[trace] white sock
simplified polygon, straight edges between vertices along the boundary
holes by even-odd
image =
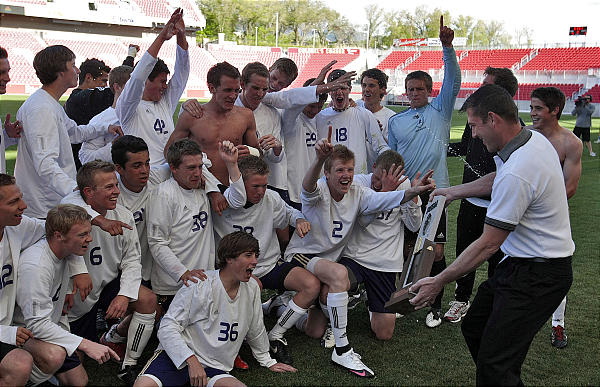
[[[329,311],[327,305],[322,303],[319,300],[319,304],[324,315],[327,320],[329,321],[330,319]]]
[[[567,298],[565,297],[560,304],[553,314],[552,321],[552,326],[555,327],[559,325],[563,327],[564,329],[565,320],[564,322],[565,316],[565,314]]]
[[[304,314],[296,321],[295,325],[297,329],[302,332],[305,332],[306,328],[306,324],[308,319],[308,312]]]
[[[348,292],[341,292],[339,293],[328,293],[327,298],[327,305],[330,317],[331,325],[335,340],[336,347],[344,347],[349,345],[346,331],[347,323],[347,316]]]
[[[118,324],[114,324],[109,330],[105,336],[105,340],[108,342],[117,343],[121,343],[125,342],[127,338],[123,336],[119,335],[118,331],[117,330]]]
[[[122,370],[128,365],[135,365],[145,348],[153,330],[156,311],[150,314],[143,314],[136,312],[134,312],[129,326],[127,338],[127,346],[125,356],[124,355]]]
[[[294,325],[308,310],[300,307],[295,304],[294,300],[290,300],[289,304],[285,311],[278,320],[275,326],[271,330],[268,335],[270,341],[272,341],[283,337],[284,333]]]

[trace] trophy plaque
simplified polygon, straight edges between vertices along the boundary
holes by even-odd
[[[405,315],[414,311],[414,307],[409,301],[415,294],[409,293],[409,288],[420,279],[430,275],[431,269],[435,257],[434,246],[435,234],[444,208],[445,196],[435,196],[431,202],[427,205],[411,257],[405,264],[400,280],[401,288],[392,294],[385,306],[388,310]]]

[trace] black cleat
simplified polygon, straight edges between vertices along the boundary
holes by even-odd
[[[126,385],[131,386],[133,386],[141,370],[141,367],[137,365],[127,365],[124,369],[120,370],[117,375],[118,378],[123,381]]]
[[[293,361],[291,356],[288,351],[287,347],[288,347],[287,341],[283,337],[270,342],[270,352],[272,356],[277,362],[292,365]]]

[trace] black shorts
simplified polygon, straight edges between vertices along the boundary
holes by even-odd
[[[267,185],[267,188],[279,194],[279,196],[283,199],[285,203],[289,205],[291,203],[288,191],[274,187],[270,185]]]
[[[162,307],[164,312],[166,313],[167,312],[169,307],[175,296],[176,295],[163,295],[157,294],[157,303]]]
[[[308,270],[307,267],[308,264],[312,258],[316,257],[316,255],[314,254],[303,254],[297,253],[292,256],[292,257],[289,263],[290,263],[294,266],[302,267],[303,268]]]
[[[91,310],[78,319],[69,323],[71,333],[92,341],[97,342],[99,341],[98,333],[96,329],[96,319],[98,307],[106,312],[106,311],[114,298],[118,295],[120,288],[120,276],[119,276],[107,284],[102,291],[98,300]]]
[[[297,210],[301,212],[302,210],[302,204],[300,203],[295,202],[290,200],[289,205]]]
[[[353,260],[343,256],[338,263],[344,265],[348,271],[348,275],[351,285],[350,290],[356,289],[359,283],[364,283],[367,295],[367,303],[369,311],[380,313],[393,313],[385,308],[385,304],[390,298],[392,293],[396,291],[396,284],[395,286],[397,272],[383,272],[370,269],[363,266]]]
[[[12,350],[17,349],[18,349],[16,346],[2,342],[0,342],[0,361],[9,354]]]
[[[447,208],[445,208],[441,215],[435,237],[433,242],[438,243],[447,243]],[[416,241],[418,235],[418,231],[414,232],[410,230],[405,226],[404,229],[404,233],[405,241]],[[425,193],[420,195],[422,203],[421,208],[422,213],[425,213],[426,208],[429,201],[429,193]]]
[[[75,351],[70,356],[66,356],[62,366],[54,373],[56,374],[60,374],[68,371],[75,368],[81,364],[80,360]]]
[[[284,283],[285,279],[289,273],[296,265],[292,264],[292,263],[279,260],[274,267],[270,271],[259,278],[263,286],[263,289],[279,290],[282,291],[289,290],[284,287]]]
[[[590,140],[590,127],[581,127],[575,126],[573,132],[574,134],[584,142],[589,142]]]

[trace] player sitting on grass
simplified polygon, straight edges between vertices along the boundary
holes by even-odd
[[[311,232],[302,238],[295,234],[292,238],[285,254],[286,260],[309,270],[323,283],[321,294],[322,309],[326,305],[335,339],[335,349],[332,354],[332,361],[360,377],[373,377],[375,373],[362,362],[360,357],[350,346],[346,333],[348,293],[350,285],[347,268],[337,262],[348,240],[356,221],[360,215],[377,214],[397,207],[421,193],[432,189],[434,185],[428,180],[434,171],[427,172],[421,180],[415,179],[415,187],[403,191],[377,192],[353,183],[354,169],[354,154],[343,145],[333,146],[327,139],[320,139],[315,146],[317,157],[305,175],[301,196],[303,213],[311,225]],[[325,177],[318,179],[323,167]]]
[[[293,326],[307,311],[319,294],[320,281],[307,270],[282,261],[276,230],[290,226],[295,227],[299,236],[303,237],[310,229],[310,225],[299,211],[287,205],[277,193],[267,188],[267,179],[269,172],[269,167],[263,159],[251,155],[242,158],[238,164],[242,175],[248,202],[243,208],[225,210],[222,215],[213,217],[216,234],[221,237],[238,230],[247,232],[257,238],[263,249],[263,254],[254,272],[263,288],[282,291],[291,290],[298,291],[268,335],[272,354],[275,359],[283,363],[292,364],[292,359],[287,350],[287,342],[283,337],[284,333]]]
[[[96,318],[98,307],[106,311],[106,319],[123,319],[117,328],[119,332],[127,332],[127,345],[123,360],[122,369],[117,375],[128,384],[132,384],[137,374],[136,364],[152,333],[156,311],[156,297],[153,292],[141,284],[141,262],[139,242],[132,213],[116,202],[120,193],[113,164],[98,160],[86,164],[78,171],[77,180],[79,191],[86,204],[106,218],[120,221],[128,225],[131,229],[123,228],[122,235],[112,236],[95,226],[92,227],[92,241],[84,257],[85,263],[84,268],[71,266],[75,274],[87,271],[92,279],[93,287],[84,302],[80,297],[75,297],[73,306],[69,312],[69,321],[72,333],[92,341],[97,341]],[[132,313],[131,319],[124,319],[127,315]]]
[[[233,367],[234,359],[245,337],[259,363],[275,372],[295,372],[296,369],[286,364],[278,363],[270,357],[268,339],[263,322],[260,289],[252,274],[258,263],[259,243],[251,234],[241,231],[224,236],[218,246],[217,257],[217,266],[220,270],[206,272],[206,279],[181,288],[175,296],[167,313],[162,320],[158,333],[160,343],[157,351],[150,360],[137,380],[135,386],[159,386],[163,385],[176,386],[190,384],[194,386],[243,386],[244,384],[228,373]]]
[[[112,358],[120,360],[115,352],[108,347],[70,333],[67,318],[63,313],[63,307],[70,279],[67,258],[71,256],[83,256],[92,240],[90,217],[83,208],[67,203],[50,210],[46,219],[46,239],[42,239],[21,253],[21,259],[18,269],[20,280],[17,286],[17,303],[25,324],[37,339],[57,348],[66,354],[63,365],[54,373],[61,385],[82,386],[87,384],[88,376],[75,351],[80,350],[101,364]],[[43,379],[49,379],[52,375],[46,375]],[[71,259],[84,259],[81,257],[72,257]]]
[[[339,262],[348,268],[351,289],[361,283],[365,284],[372,330],[380,340],[389,340],[393,336],[396,315],[383,307],[396,289],[396,276],[402,272],[404,260],[403,252],[405,224],[411,231],[418,231],[422,218],[420,198],[417,196],[411,200],[395,208],[373,215],[361,217],[351,236]],[[373,168],[373,173],[368,175],[354,175],[355,183],[381,193],[398,189],[409,189],[411,185],[409,180],[401,181],[400,177],[404,167],[404,161],[397,152],[388,149],[378,157]]]

